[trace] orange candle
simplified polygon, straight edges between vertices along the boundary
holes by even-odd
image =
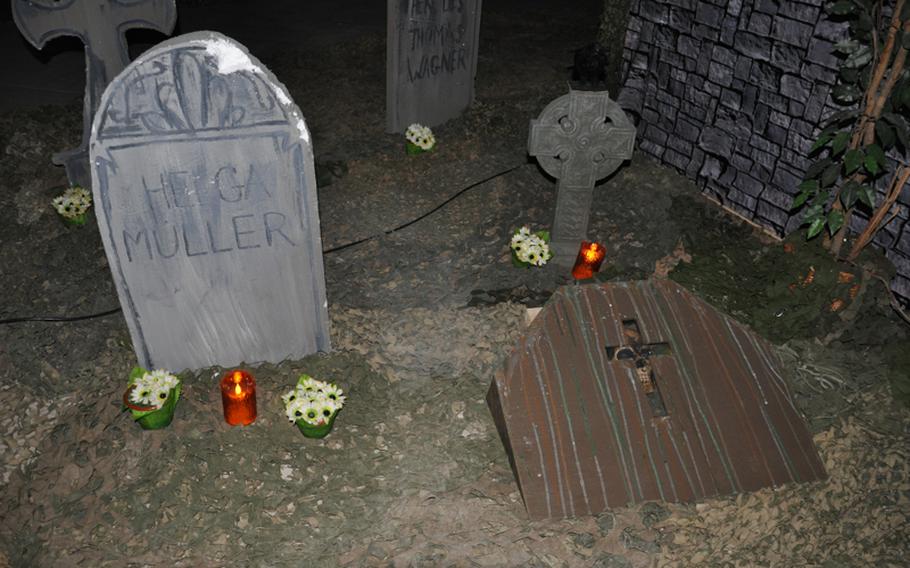
[[[595,242],[583,241],[573,268],[572,273],[573,277],[578,280],[588,279],[593,277],[594,273],[598,271],[605,257],[605,248],[601,245]]]
[[[250,373],[240,370],[228,371],[222,379],[220,384],[225,418],[226,422],[231,425],[248,425],[255,421],[257,413],[255,380]]]

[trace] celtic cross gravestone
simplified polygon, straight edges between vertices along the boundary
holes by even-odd
[[[240,45],[220,34],[199,31],[164,42],[141,55],[111,82],[103,97],[93,125],[90,149],[96,216],[138,361],[147,368],[160,367],[177,370],[299,358],[330,347],[312,144],[302,113],[276,78]]]
[[[12,13],[19,30],[34,47],[41,49],[49,40],[63,36],[76,36],[85,43],[86,83],[83,107],[83,133],[81,146],[56,154],[52,158],[55,164],[64,166],[71,184],[89,187],[91,179],[89,171],[88,146],[91,124],[106,85],[130,62],[124,35],[129,29],[148,28],[167,34],[171,33],[176,21],[176,8],[174,0],[12,0]]]
[[[528,152],[536,157],[544,170],[559,180],[556,209],[551,236],[551,248],[556,262],[561,265],[571,265],[577,255],[581,241],[586,237],[594,184],[615,171],[626,160],[632,157],[636,130],[619,105],[610,99],[607,92],[572,91],[568,94],[557,98],[544,109],[539,118],[531,121]]]

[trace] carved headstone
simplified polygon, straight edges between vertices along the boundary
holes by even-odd
[[[387,0],[387,131],[401,133],[414,122],[429,126],[435,126],[459,115],[473,102],[482,0]]]
[[[165,367],[173,370],[265,361],[276,362],[330,349],[312,143],[304,119],[283,85],[240,45],[218,33],[198,32],[165,41],[137,58],[108,86],[93,124],[91,150],[94,197],[100,230],[139,362],[148,368]]]
[[[54,163],[65,167],[70,184],[88,188],[91,180],[89,169],[88,148],[91,124],[106,86],[130,62],[124,33],[131,29],[146,28],[170,35],[176,21],[175,0],[11,0],[13,17],[20,31],[33,46],[40,50],[49,40],[63,36],[77,36],[85,43],[86,84],[83,108],[83,133],[81,145],[77,148],[53,155]]]
[[[544,109],[539,118],[531,121],[528,150],[531,155],[536,156],[544,171],[558,179],[557,205],[551,235],[551,249],[554,255],[554,261],[561,265],[571,265],[578,253],[580,244],[586,237],[594,184],[599,180],[614,172],[624,161],[631,158],[634,147],[636,130],[623,111],[604,91],[594,92],[572,90],[569,94],[557,98]]]

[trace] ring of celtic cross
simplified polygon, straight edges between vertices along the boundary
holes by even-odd
[[[617,169],[627,157],[624,148],[629,145],[624,136],[614,137],[610,135],[612,130],[634,131],[635,128],[619,105],[605,96],[599,102],[600,109],[586,109],[579,114],[571,105],[571,94],[567,94],[552,101],[539,115],[538,124],[542,126],[558,126],[560,134],[553,155],[536,154],[540,165],[548,174],[556,178],[562,177],[564,164],[577,155],[586,156],[595,167],[595,179],[602,179]]]

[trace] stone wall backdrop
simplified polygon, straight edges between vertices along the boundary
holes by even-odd
[[[621,106],[638,116],[639,149],[665,164],[676,167],[722,205],[782,235],[799,228],[801,214],[791,214],[789,207],[810,161],[806,157],[822,122],[840,107],[828,98],[838,61],[832,53],[832,45],[847,36],[847,26],[831,22],[823,11],[824,0],[632,0],[623,56],[624,86],[618,98]],[[900,199],[901,213],[879,232],[875,242],[898,269],[891,288],[906,302],[910,297],[910,188],[905,188]],[[866,221],[861,214],[855,215],[851,229],[860,230]]]

